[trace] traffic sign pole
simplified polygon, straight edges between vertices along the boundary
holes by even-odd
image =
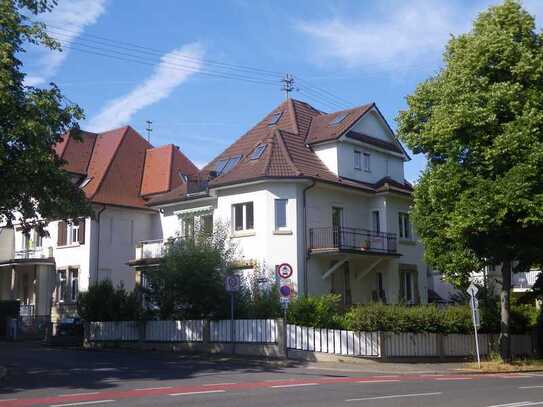
[[[235,336],[234,315],[234,291],[230,292],[230,310],[231,328],[231,332],[232,350],[232,354],[235,354]]]
[[[477,329],[479,321],[478,314],[478,302],[476,296],[479,289],[472,283],[469,287],[467,291],[470,296],[470,307],[472,311],[472,318],[474,329],[475,340],[477,360],[478,365],[479,369],[481,368],[480,359],[480,355],[478,337]]]

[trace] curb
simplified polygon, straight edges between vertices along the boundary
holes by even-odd
[[[477,374],[481,375],[490,374],[494,375],[499,374],[508,374],[531,373],[539,373],[543,372],[543,369],[539,368],[533,368],[535,369],[519,370],[506,370],[498,371],[500,370],[484,371],[480,371],[477,369],[457,369],[458,374]]]

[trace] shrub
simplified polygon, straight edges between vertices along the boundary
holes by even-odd
[[[122,285],[115,288],[110,280],[105,280],[90,286],[88,291],[80,293],[77,304],[78,313],[81,318],[87,321],[111,321],[138,320],[142,318],[143,314],[140,300],[136,292],[127,292]]]
[[[315,327],[320,328],[340,328],[342,324],[339,305],[341,300],[341,296],[337,294],[331,294],[322,296],[308,296],[298,297],[290,303],[287,314],[287,319],[289,323],[298,325]]]
[[[411,306],[374,304],[355,306],[345,314],[343,325],[346,329],[360,331],[420,332],[441,333],[468,333],[471,328],[471,312],[468,306],[452,306],[444,308],[429,305]]]

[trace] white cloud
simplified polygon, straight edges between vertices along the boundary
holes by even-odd
[[[70,51],[67,47],[76,39],[80,36],[86,27],[95,23],[105,10],[105,4],[106,0],[69,0],[59,2],[58,6],[55,7],[51,13],[45,13],[40,16],[39,20],[45,23],[49,34],[60,42],[62,47],[62,52],[51,50],[41,47],[33,51],[37,55],[36,70],[40,74],[32,73],[26,77],[25,84],[31,86],[36,86],[41,84],[48,80],[48,78],[55,74],[67,57]]]
[[[439,57],[451,33],[456,34],[469,29],[473,15],[467,10],[456,9],[442,1],[415,0],[408,2],[381,3],[381,12],[347,17],[335,17],[320,21],[302,21],[295,26],[315,40],[315,48],[319,57],[329,61],[332,57],[337,62],[353,67],[365,68],[369,70],[379,69],[393,70],[433,58]]]
[[[197,72],[201,70],[204,51],[202,46],[197,43],[191,43],[162,56],[161,61],[155,68],[151,76],[127,94],[107,103],[100,113],[92,119],[86,127],[91,131],[102,131],[126,124],[135,113],[143,108],[155,103],[166,97],[176,88]],[[183,65],[182,69],[174,64],[181,64],[180,59]]]

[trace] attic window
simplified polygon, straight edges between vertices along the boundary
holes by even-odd
[[[337,125],[343,121],[346,117],[348,114],[347,112],[343,112],[338,114],[337,114],[334,119],[330,122],[330,125],[333,126]]]
[[[226,159],[222,159],[218,161],[215,168],[215,172],[217,173],[217,176],[224,174],[228,172],[234,168],[236,164],[240,161],[242,156],[241,155],[237,155]]]
[[[259,144],[253,151],[249,158],[252,160],[256,160],[260,158],[264,152],[267,146],[267,144]]]
[[[80,189],[82,189],[88,185],[93,178],[94,177],[86,177],[81,183],[79,186]]]
[[[268,126],[276,125],[282,116],[283,112],[284,111],[279,111],[281,112],[277,112],[272,115],[268,123]]]

